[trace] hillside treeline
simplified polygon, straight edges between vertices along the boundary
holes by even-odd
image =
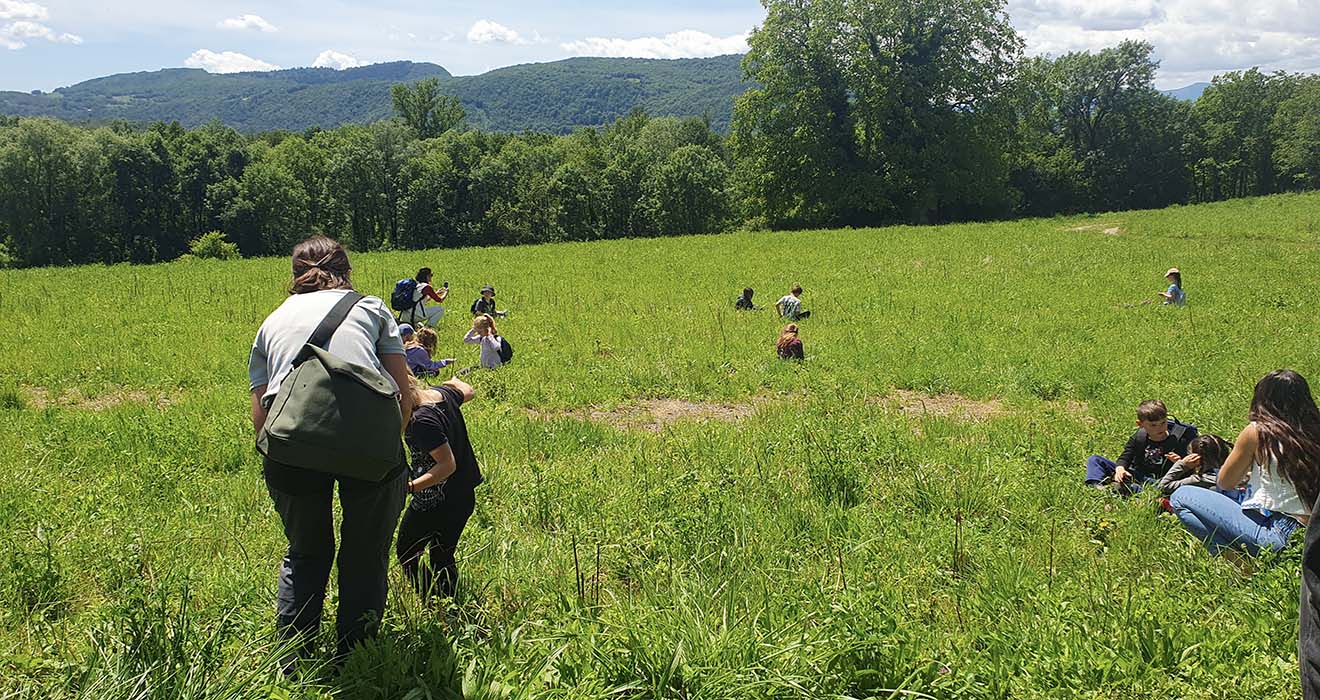
[[[1152,87],[1157,66],[1151,45],[1132,41],[1095,53],[1026,58],[1000,0],[905,0],[896,3],[766,0],[767,20],[752,36],[743,68],[756,87],[738,98],[728,138],[698,119],[650,118],[638,112],[607,127],[561,135],[488,133],[464,127],[462,108],[428,81],[394,90],[395,119],[364,126],[246,136],[216,123],[188,131],[176,125],[77,127],[49,119],[0,119],[0,263],[16,266],[173,259],[187,252],[190,240],[220,230],[246,255],[286,254],[293,242],[315,230],[339,238],[358,250],[490,245],[709,232],[740,226],[782,229],[938,222],[1165,206],[1320,187],[1320,77],[1251,71],[1223,74],[1194,104],[1165,96]]]

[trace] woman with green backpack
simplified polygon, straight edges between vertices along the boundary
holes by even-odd
[[[404,419],[411,413],[412,393],[407,391],[409,374],[397,323],[382,300],[355,293],[350,282],[351,266],[343,246],[320,235],[297,244],[292,251],[292,293],[261,325],[250,353],[249,366],[253,424],[264,459],[264,478],[289,544],[278,577],[277,626],[282,637],[298,641],[295,654],[304,655],[312,648],[319,629],[330,571],[336,558],[333,494],[337,482],[342,513],[338,559],[337,655],[376,632],[385,605],[391,540],[405,499],[406,465],[401,436]]]

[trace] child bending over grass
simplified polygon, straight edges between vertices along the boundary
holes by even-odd
[[[438,344],[438,334],[433,329],[424,327],[414,333],[409,325],[404,324],[399,327],[403,334],[404,344],[410,371],[417,377],[435,376],[443,368],[454,362],[453,358],[432,360]],[[409,332],[404,334],[404,328]]]
[[[436,597],[452,597],[455,593],[459,575],[455,554],[462,533],[475,508],[475,489],[483,480],[460,407],[474,398],[473,387],[458,379],[451,379],[437,387],[430,387],[413,378],[409,388],[416,406],[405,430],[405,442],[411,455],[411,472],[406,491],[412,495],[399,527],[396,554],[404,572],[424,601]]]
[[[790,359],[800,361],[804,360],[804,351],[803,344],[798,335],[798,326],[794,324],[788,324],[781,333],[776,343],[777,354],[780,359]]]
[[[1189,454],[1174,464],[1160,481],[1159,486],[1162,493],[1166,496],[1173,494],[1177,489],[1184,487],[1206,488],[1220,491],[1240,504],[1247,496],[1248,480],[1241,481],[1237,487],[1226,491],[1219,489],[1217,481],[1217,474],[1234,446],[1218,435],[1203,435],[1196,438],[1189,447]]]

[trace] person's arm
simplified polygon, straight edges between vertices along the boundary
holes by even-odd
[[[1217,484],[1221,489],[1228,490],[1236,489],[1248,474],[1254,461],[1259,445],[1259,437],[1256,425],[1252,423],[1243,429],[1234,445],[1230,454],[1219,471],[1216,480]]]
[[[262,400],[268,385],[263,384],[252,389],[251,394],[251,413],[254,431],[258,436],[267,418],[267,410],[262,404]]]
[[[404,355],[396,354],[386,354],[380,358],[387,372],[391,377],[400,391],[399,400],[403,423],[405,429],[410,419],[413,408],[413,394],[410,388],[410,380],[411,374]]]
[[[472,386],[459,378],[455,377],[450,379],[443,383],[444,386],[448,386],[458,391],[462,396],[463,403],[467,403],[471,401],[475,398],[475,391]]]
[[[482,336],[478,334],[475,328],[471,328],[467,333],[463,339],[464,344],[478,344],[481,342]]]
[[[1200,460],[1199,455],[1191,455],[1184,459],[1177,461],[1161,479],[1159,485],[1161,493],[1166,496],[1171,494],[1177,489],[1184,486],[1196,486],[1205,485],[1207,478],[1197,470]]]
[[[1133,466],[1133,460],[1142,455],[1142,447],[1139,438],[1141,430],[1131,436],[1125,446],[1116,463],[1116,468],[1114,480],[1116,482],[1121,483],[1127,479]]]
[[[449,444],[445,443],[433,449],[430,453],[435,463],[433,467],[421,476],[409,482],[409,492],[411,493],[423,490],[442,483],[452,476],[456,470],[456,461]]]
[[[438,293],[433,285],[426,284],[421,287],[424,298],[428,298],[443,304],[448,294],[448,288],[442,288]]]

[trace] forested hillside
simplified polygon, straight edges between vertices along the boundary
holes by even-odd
[[[188,129],[216,120],[243,133],[371,123],[390,116],[390,86],[435,76],[442,80],[442,89],[461,98],[472,126],[486,130],[512,132],[532,130],[563,134],[577,127],[609,124],[637,107],[660,116],[708,116],[716,130],[727,131],[734,97],[744,91],[738,55],[705,59],[663,60],[599,58],[579,58],[551,63],[519,65],[476,76],[453,77],[442,67],[428,63],[394,62],[349,69],[303,68],[267,72],[212,74],[199,69],[176,69],[108,76],[43,94],[0,92],[0,114],[19,116],[50,116],[69,121],[98,123],[119,120],[134,122],[177,121]]]

